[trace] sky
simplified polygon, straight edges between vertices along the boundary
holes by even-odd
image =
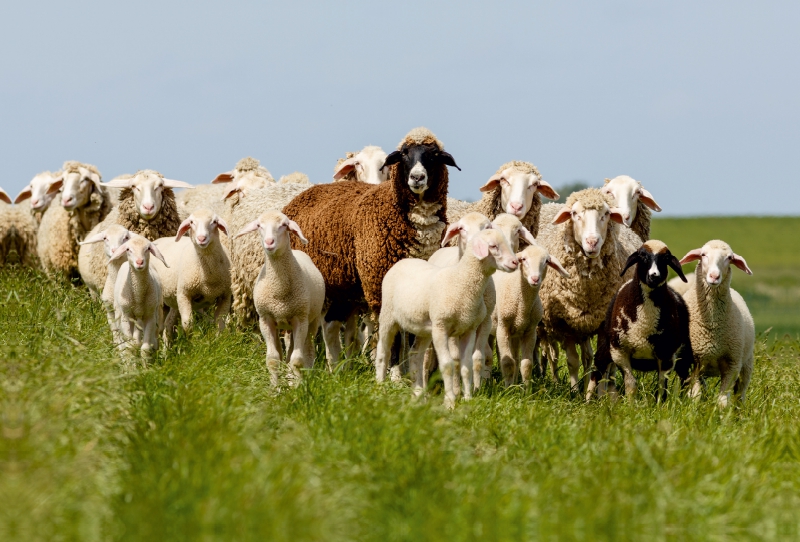
[[[495,2],[235,2],[104,1],[100,2],[3,2],[0,11],[0,143],[5,169],[0,185],[13,196],[39,171],[57,169],[65,159],[96,164],[106,180],[147,167],[192,184],[206,183],[247,155],[258,158],[276,177],[298,170],[307,173],[313,183],[330,182],[336,159],[367,144],[380,145],[389,153],[412,127],[424,125],[438,135],[463,171],[450,173],[450,195],[464,199],[478,199],[480,186],[507,160],[530,160],[554,187],[579,180],[599,186],[605,177],[627,174],[639,180],[664,209],[662,215],[800,214],[800,187],[796,164],[800,146],[800,2],[679,1]]]

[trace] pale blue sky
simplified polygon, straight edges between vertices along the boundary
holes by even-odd
[[[38,171],[58,168],[66,158],[95,163],[106,179],[142,168],[156,168],[169,177],[196,183],[207,182],[247,154],[258,158],[277,176],[300,169],[315,182],[329,182],[337,157],[370,143],[392,149],[410,128],[425,124],[443,140],[463,170],[451,172],[451,195],[475,199],[479,188],[505,160],[531,160],[554,186],[580,179],[597,184],[604,178],[626,173],[642,181],[668,214],[799,214],[800,191],[796,166],[800,136],[800,2],[390,2],[283,3],[207,2],[27,2],[5,2],[0,9],[0,123],[5,172],[0,184],[13,195]]]

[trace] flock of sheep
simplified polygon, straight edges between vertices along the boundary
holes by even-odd
[[[194,187],[147,169],[103,183],[96,167],[69,160],[60,171],[37,174],[14,202],[1,190],[0,225],[0,263],[40,267],[49,275],[80,279],[105,308],[114,341],[123,352],[138,351],[147,360],[164,340],[168,349],[178,323],[189,334],[196,311],[211,310],[220,331],[230,322],[242,328],[258,324],[266,344],[266,364],[274,386],[296,383],[315,360],[313,342],[321,328],[329,371],[360,351],[371,352],[378,381],[403,379],[400,360],[408,360],[406,375],[415,394],[421,394],[437,365],[442,374],[445,404],[452,407],[460,395],[468,400],[490,374],[496,350],[504,383],[529,382],[534,370],[557,377],[559,350],[565,349],[570,383],[577,390],[581,365],[586,379],[585,396],[616,394],[614,371],[623,371],[626,396],[636,392],[635,372],[657,372],[660,389],[665,391],[667,376],[674,369],[692,397],[699,395],[705,377],[720,376],[719,404],[725,406],[734,391],[743,400],[753,370],[754,324],[743,298],[730,287],[732,266],[752,274],[744,259],[722,241],[711,241],[678,260],[663,242],[649,239],[651,210],[661,211],[650,192],[628,175],[608,180],[602,188],[590,188],[570,194],[565,204],[542,204],[540,197],[560,197],[530,162],[514,161],[503,164],[481,189],[482,198],[473,204],[448,197],[448,168],[459,167],[439,139],[426,128],[415,128],[388,154],[375,145],[345,156],[335,166],[332,183],[312,185],[304,174],[294,173],[277,180],[256,159],[246,158],[208,184]],[[697,260],[696,273],[684,277],[680,265]],[[667,283],[668,268],[680,276]],[[596,334],[598,347],[594,354],[590,341]]]

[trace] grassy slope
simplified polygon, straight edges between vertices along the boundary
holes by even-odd
[[[691,249],[698,248],[711,239],[722,239],[729,243],[733,250],[745,258],[755,275],[750,276],[735,270],[732,283],[734,288],[742,294],[752,311],[758,332],[771,327],[777,336],[789,333],[796,338],[800,332],[800,250],[800,217],[706,217],[683,219],[653,219],[651,236],[666,242],[673,253],[681,257]],[[694,270],[694,264],[688,264],[686,270]]]
[[[492,388],[450,413],[441,408],[439,395],[422,404],[412,400],[406,387],[376,384],[362,359],[352,371],[333,376],[314,370],[301,387],[276,394],[269,391],[260,338],[256,334],[228,333],[216,338],[206,321],[192,341],[180,340],[146,370],[121,362],[110,344],[104,315],[82,290],[48,284],[42,276],[0,270],[0,403],[2,407],[0,456],[0,540],[250,538],[280,540],[528,539],[533,538],[604,539],[792,539],[800,535],[800,431],[797,426],[800,340],[759,341],[755,373],[746,406],[718,413],[709,399],[697,404],[675,397],[659,407],[644,393],[635,404],[598,402],[586,406],[560,385],[537,383],[532,393]],[[676,252],[687,249],[664,233]],[[653,379],[645,379],[642,388],[653,390]],[[752,253],[735,247],[753,263]]]

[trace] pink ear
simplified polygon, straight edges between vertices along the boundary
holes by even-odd
[[[182,237],[191,227],[191,216],[181,223],[179,227],[175,238],[175,242],[178,242]]]
[[[524,240],[531,245],[536,244],[535,238],[525,226],[521,226],[519,230],[519,237]]]
[[[344,160],[339,166],[338,166],[333,176],[333,180],[339,180],[344,177],[349,173],[350,173],[355,166],[355,157]]]
[[[23,201],[32,197],[32,192],[30,186],[21,191],[14,201],[15,204],[19,204]],[[2,192],[3,195],[5,195],[4,201],[7,201],[7,203],[11,203],[10,199],[5,192]]]
[[[452,239],[460,234],[462,230],[462,227],[460,221],[458,221],[448,226],[441,244],[441,247],[445,247]]]
[[[731,261],[736,267],[750,275],[754,274],[753,273],[748,266],[744,258],[734,253],[732,256]]]
[[[255,220],[247,225],[238,232],[234,238],[237,238],[248,233],[258,230],[260,224],[258,220]]]
[[[58,179],[51,184],[47,191],[47,194],[51,194],[55,193],[62,188],[63,183],[63,179],[64,178],[60,177]]]
[[[102,231],[92,236],[87,238],[83,241],[78,244],[83,245],[106,241],[104,240],[106,239],[105,234],[105,230]]]
[[[554,190],[550,184],[545,181],[542,180],[538,181],[537,191],[545,197],[552,200],[556,200],[560,197],[558,193]]]
[[[555,217],[552,222],[552,224],[561,224],[570,220],[571,216],[571,207],[564,205],[557,215]]]
[[[233,181],[235,171],[231,171],[222,173],[216,176],[211,182],[213,184],[223,183],[227,183]]]
[[[702,248],[698,248],[690,251],[680,260],[680,264],[683,265],[690,262],[698,260],[701,258]]]
[[[624,224],[624,218],[622,214],[619,209],[615,207],[615,208],[610,209],[610,217],[612,221],[617,223],[620,224]]]
[[[553,255],[548,256],[547,265],[555,269],[564,277],[569,277],[569,274],[564,268],[558,259]]]
[[[109,187],[126,188],[130,188],[133,183],[133,178],[121,178],[117,177],[108,182],[102,184],[102,186]]]
[[[127,252],[128,247],[127,243],[124,243],[118,247],[112,254],[109,259],[109,261],[113,261],[118,259],[119,258]]]
[[[165,267],[169,268],[169,266],[166,261],[164,257],[155,244],[151,242],[148,247],[148,250],[163,263]]]
[[[217,217],[217,226],[219,230],[223,232],[227,237],[228,234],[228,227],[225,221],[221,218]]]
[[[487,257],[489,253],[489,248],[488,243],[479,237],[476,237],[472,243],[473,252],[476,257],[481,260]]]
[[[481,192],[487,192],[495,189],[499,184],[503,174],[496,174],[489,179],[480,189]]]
[[[304,236],[299,226],[296,222],[289,219],[288,222],[288,229],[296,234],[300,240],[303,245],[308,244],[308,240]]]
[[[643,188],[640,188],[640,193],[639,200],[652,210],[659,212],[663,209],[655,202],[651,193]]]
[[[0,190],[0,200],[1,200],[11,205],[12,201],[6,192],[1,189]],[[16,199],[19,199],[19,195],[18,198]]]

